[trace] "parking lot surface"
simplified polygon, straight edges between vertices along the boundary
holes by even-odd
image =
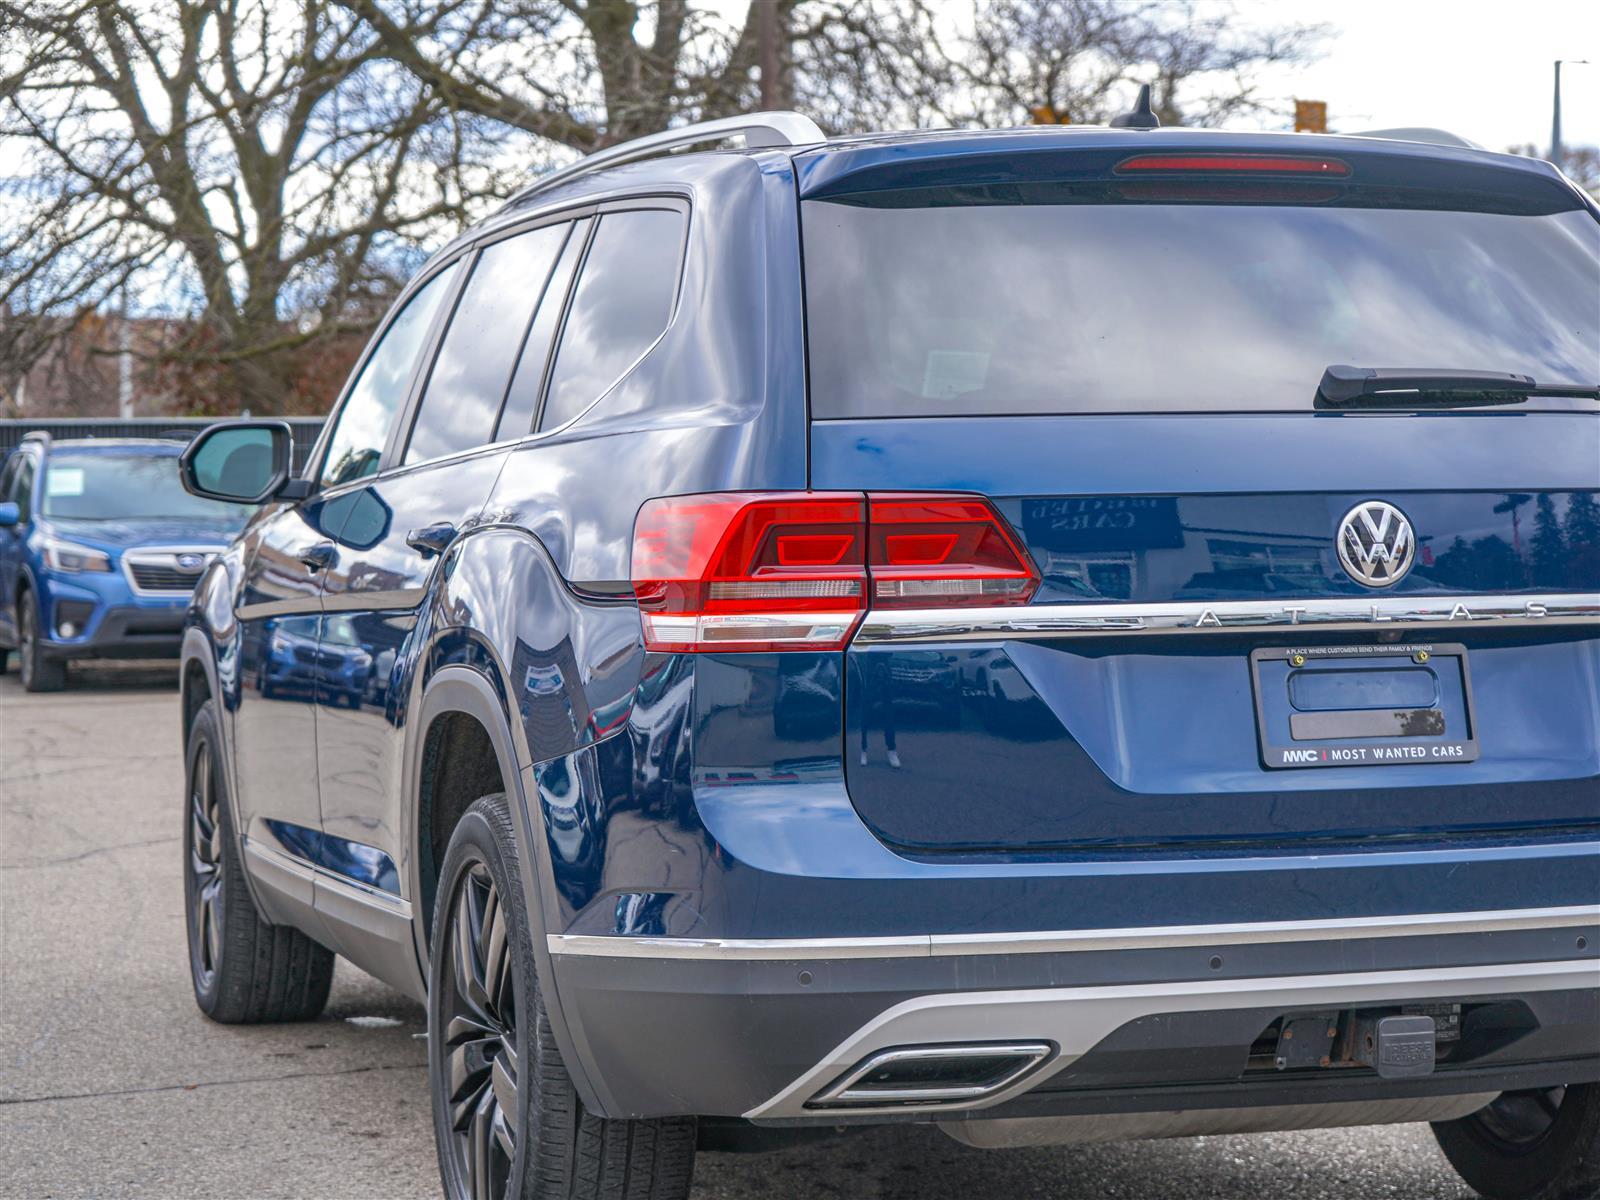
[[[65,694],[30,697],[11,674],[0,678],[0,1197],[426,1197],[438,1195],[419,1007],[341,961],[330,1005],[320,1021],[299,1025],[224,1028],[204,1020],[193,1005],[187,973],[179,860],[181,806],[176,693],[169,670],[120,667],[77,671]],[[1002,1152],[968,1150],[927,1126],[882,1130],[768,1155],[701,1155],[695,1200],[847,1198],[851,1200],[1042,1197],[1064,1200],[1464,1200],[1468,1198],[1421,1125],[1390,1128]]]

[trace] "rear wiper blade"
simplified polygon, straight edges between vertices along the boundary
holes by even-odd
[[[1408,406],[1420,402],[1455,404],[1495,404],[1518,403],[1530,396],[1563,396],[1600,399],[1600,387],[1565,384],[1541,385],[1531,376],[1478,370],[1418,368],[1375,368],[1336,364],[1325,369],[1316,395],[1319,405],[1354,407]]]

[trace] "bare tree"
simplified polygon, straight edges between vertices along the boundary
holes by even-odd
[[[1263,111],[1262,69],[1310,54],[1315,30],[1246,28],[1227,9],[1135,0],[823,0],[758,0],[735,22],[703,0],[0,0],[0,162],[22,166],[0,189],[10,219],[0,231],[0,383],[23,370],[59,332],[124,288],[167,317],[183,335],[156,354],[165,389],[202,406],[270,411],[326,405],[328,362],[308,371],[307,353],[369,323],[425,245],[551,163],[682,122],[735,114],[765,103],[799,106],[832,131],[947,124],[1015,125],[1039,104],[1074,122],[1098,121],[1128,102],[1132,81],[1153,81],[1162,118],[1200,124]]]
[[[477,155],[480,142],[437,94],[385,60],[370,29],[340,9],[311,0],[295,5],[269,0],[0,0],[0,61],[11,73],[0,79],[0,148],[21,166],[1,187],[9,218],[0,233],[0,312],[0,362],[22,369],[60,329],[62,315],[102,307],[118,289],[159,294],[163,307],[192,317],[182,337],[155,354],[202,406],[212,390],[224,407],[274,411],[293,404],[296,352],[363,319],[367,292],[387,292],[406,273],[405,246],[458,223],[467,198],[494,188],[493,174]]]
[[[1269,67],[1300,62],[1315,53],[1324,32],[1319,26],[1246,26],[1230,8],[1160,0],[975,0],[969,24],[950,50],[958,94],[954,114],[959,123],[1014,123],[1034,107],[1048,107],[1063,123],[1100,124],[1129,104],[1135,83],[1151,83],[1154,109],[1165,124],[1206,126],[1275,112],[1284,99],[1263,94],[1261,79]]]
[[[372,25],[390,55],[457,105],[582,153],[683,120],[719,116],[791,97],[838,133],[891,125],[1018,124],[1035,106],[1049,106],[1065,121],[1097,123],[1128,102],[1134,82],[1151,82],[1159,114],[1170,124],[1207,124],[1272,111],[1283,99],[1262,94],[1261,80],[1267,67],[1303,61],[1316,51],[1320,27],[1244,25],[1229,8],[1161,0],[976,0],[964,8],[949,0],[754,0],[742,25],[728,27],[703,6],[680,0],[340,0]]]

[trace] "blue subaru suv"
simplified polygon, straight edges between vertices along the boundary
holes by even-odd
[[[7,649],[16,649],[21,680],[29,692],[61,689],[69,660],[96,657],[177,657],[189,595],[207,563],[244,524],[248,508],[186,494],[178,474],[179,443],[152,439],[53,440],[45,433],[27,434],[0,471],[0,672],[6,668]]]
[[[195,589],[183,643],[188,948],[198,1006],[223,1023],[310,1019],[324,1005],[336,954],[423,1001],[442,1186],[449,1197],[683,1197],[697,1146],[750,1146],[880,1122],[926,1122],[975,1147],[1430,1120],[1449,1159],[1485,1197],[1593,1197],[1600,1165],[1600,211],[1555,170],[1424,132],[1398,139],[1114,128],[908,133],[828,141],[807,118],[776,113],[709,124],[613,148],[544,178],[429,260],[375,334],[302,474],[290,473],[287,431],[268,422],[208,430],[183,457],[192,492],[261,508]],[[283,642],[303,664],[300,687],[277,687]]]

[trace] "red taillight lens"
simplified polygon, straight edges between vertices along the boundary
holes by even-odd
[[[987,501],[978,497],[936,497],[916,495],[873,495],[869,497],[868,557],[872,606],[882,608],[910,608],[1022,604],[1030,599],[1039,581],[1027,555]]]
[[[1027,555],[986,500],[980,497],[841,493],[716,493],[650,500],[639,510],[632,552],[632,576],[648,649],[670,651],[837,649],[846,643],[870,603],[879,607],[937,607],[1027,603],[1039,583]]]
[[[859,493],[711,494],[648,500],[636,519],[632,558],[633,585],[643,614],[646,647],[655,650],[720,650],[829,649],[844,645],[866,605],[865,500]]]
[[[1254,154],[1151,154],[1132,157],[1117,164],[1113,171],[1118,174],[1141,172],[1172,173],[1208,172],[1288,174],[1317,177],[1344,177],[1351,174],[1351,166],[1340,160],[1327,158]]]

